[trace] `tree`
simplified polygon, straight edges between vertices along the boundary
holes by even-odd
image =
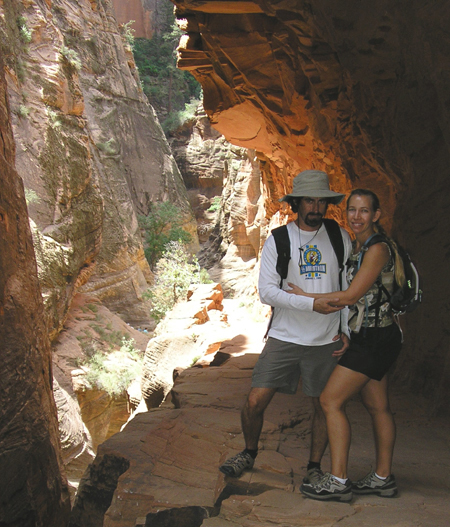
[[[171,203],[167,202],[154,203],[148,216],[140,216],[139,221],[141,226],[145,232],[145,247],[144,252],[151,269],[154,270],[157,261],[161,258],[166,246],[169,242],[178,241],[185,245],[192,241],[192,236],[182,228],[182,219],[180,216],[179,209]]]

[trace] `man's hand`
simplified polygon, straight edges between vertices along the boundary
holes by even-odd
[[[341,349],[334,351],[332,355],[334,357],[340,357],[345,353],[348,348],[350,344],[350,341],[348,337],[345,333],[343,333],[336,335],[333,339],[333,341],[336,341],[340,339],[343,345]]]
[[[328,298],[319,298],[314,300],[313,311],[324,315],[334,313],[343,309],[343,307],[336,307],[334,304],[339,301],[339,298],[330,299]]]

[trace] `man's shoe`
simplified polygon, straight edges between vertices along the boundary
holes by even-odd
[[[244,451],[243,451],[230,458],[218,468],[223,473],[228,476],[235,477],[240,477],[244,470],[248,470],[252,469],[255,461],[252,456]]]
[[[350,502],[352,498],[352,484],[349,479],[345,484],[339,482],[331,473],[325,473],[318,483],[314,485],[310,483],[305,483],[301,485],[300,490],[307,497],[318,500]]]
[[[306,484],[311,484],[316,485],[319,481],[324,475],[323,471],[319,468],[315,467],[307,471],[307,475],[303,478],[303,483]]]
[[[368,475],[354,483],[353,484],[352,489],[355,494],[362,495],[377,495],[383,497],[395,497],[398,493],[396,481],[393,473],[384,480],[377,477],[374,471],[371,471]]]

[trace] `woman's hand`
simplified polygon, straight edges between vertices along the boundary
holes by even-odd
[[[288,282],[289,287],[291,287],[291,290],[286,291],[287,293],[292,294],[307,296],[303,290],[298,286],[292,283]]]

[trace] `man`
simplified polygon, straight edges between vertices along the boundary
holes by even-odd
[[[304,393],[312,398],[314,410],[312,426],[310,457],[304,482],[316,483],[323,474],[320,463],[328,442],[325,418],[320,406],[319,397],[339,358],[348,347],[347,308],[342,311],[332,305],[332,301],[317,300],[287,293],[290,288],[288,283],[296,284],[307,292],[330,292],[340,290],[338,261],[323,221],[329,203],[339,204],[345,196],[330,190],[327,173],[316,170],[306,170],[297,175],[294,181],[292,193],[283,197],[280,201],[288,202],[294,213],[298,213],[297,219],[287,225],[291,251],[287,277],[280,288],[280,275],[276,272],[277,251],[273,234],[266,241],[261,256],[259,282],[259,294],[262,302],[273,307],[273,315],[266,344],[253,371],[251,390],[241,414],[241,420],[246,448],[220,466],[220,471],[229,476],[239,477],[245,469],[252,469],[257,454],[259,439],[263,424],[265,410],[276,392],[295,394],[300,376]],[[351,253],[351,242],[348,233],[341,228],[344,245],[344,263]]]

